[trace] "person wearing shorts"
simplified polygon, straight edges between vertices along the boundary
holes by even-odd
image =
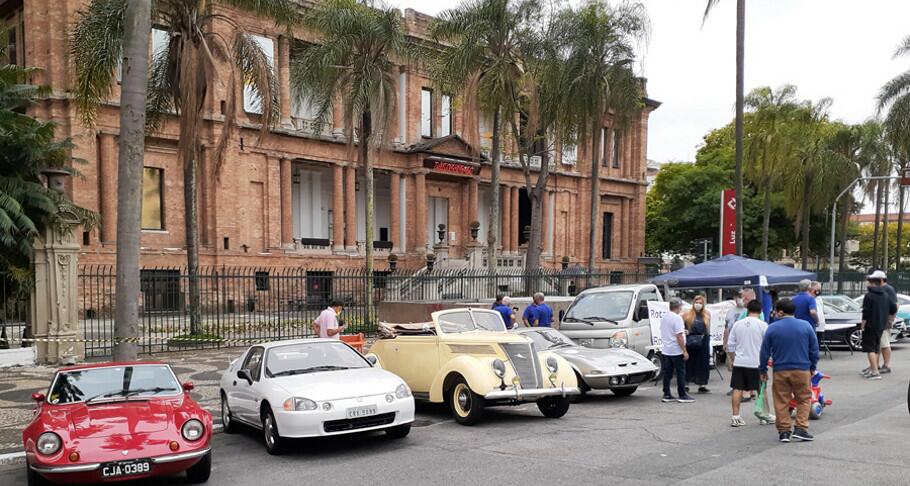
[[[897,307],[882,287],[886,276],[883,271],[875,271],[867,277],[868,285],[868,290],[863,299],[861,327],[862,331],[862,351],[868,354],[869,368],[862,373],[865,378],[872,380],[881,380],[878,359],[882,344],[884,333],[888,331],[888,324],[892,315],[896,314]],[[886,341],[891,339],[889,335]]]
[[[768,327],[767,323],[761,319],[762,305],[758,300],[751,300],[746,307],[747,316],[735,322],[729,332],[727,343],[728,359],[732,360],[732,372],[730,385],[733,390],[731,402],[732,409],[731,426],[738,427],[746,424],[740,413],[740,405],[744,394],[758,390],[761,384],[759,369],[759,358],[764,335]],[[764,416],[761,423],[770,423],[772,419]]]

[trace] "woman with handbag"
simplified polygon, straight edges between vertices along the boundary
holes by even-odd
[[[698,295],[693,300],[693,305],[684,316],[684,322],[687,330],[686,345],[690,358],[686,363],[687,369],[687,382],[698,384],[698,393],[705,393],[711,392],[706,386],[709,380],[710,364],[710,314],[706,307],[706,300],[704,295]]]

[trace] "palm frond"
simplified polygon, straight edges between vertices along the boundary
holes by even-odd
[[[92,0],[87,9],[77,11],[76,22],[69,39],[69,52],[74,74],[73,98],[84,122],[93,124],[98,106],[111,95],[115,73],[121,59],[123,26],[127,0]]]
[[[300,16],[298,7],[296,3],[290,0],[219,0],[218,3],[230,6],[253,14],[261,18],[268,18],[274,20],[278,25],[289,27],[295,24]]]

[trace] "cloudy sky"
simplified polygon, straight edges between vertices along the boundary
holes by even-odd
[[[849,122],[860,122],[874,114],[876,93],[884,82],[910,66],[910,57],[892,60],[893,51],[903,37],[910,35],[910,2],[903,0],[748,0],[746,24],[746,91],[757,86],[777,86],[787,83],[797,85],[799,97],[815,99],[832,97],[831,117]],[[652,116],[649,133],[648,157],[658,161],[691,161],[704,135],[712,129],[723,125],[733,119],[735,94],[735,0],[722,0],[703,27],[702,18],[705,0],[643,0],[651,19],[652,35],[642,52],[641,73],[649,79],[649,96],[664,103]],[[432,14],[457,5],[458,0],[388,0],[391,4]]]

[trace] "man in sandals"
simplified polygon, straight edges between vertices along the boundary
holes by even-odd
[[[733,390],[732,397],[732,411],[731,426],[738,427],[746,424],[740,413],[741,402],[744,394],[757,391],[761,383],[759,369],[759,357],[765,332],[769,326],[761,319],[762,307],[761,302],[753,299],[746,306],[747,316],[735,322],[730,329],[727,341],[727,348],[728,358],[732,364],[731,386]],[[762,423],[774,420],[768,417]]]

